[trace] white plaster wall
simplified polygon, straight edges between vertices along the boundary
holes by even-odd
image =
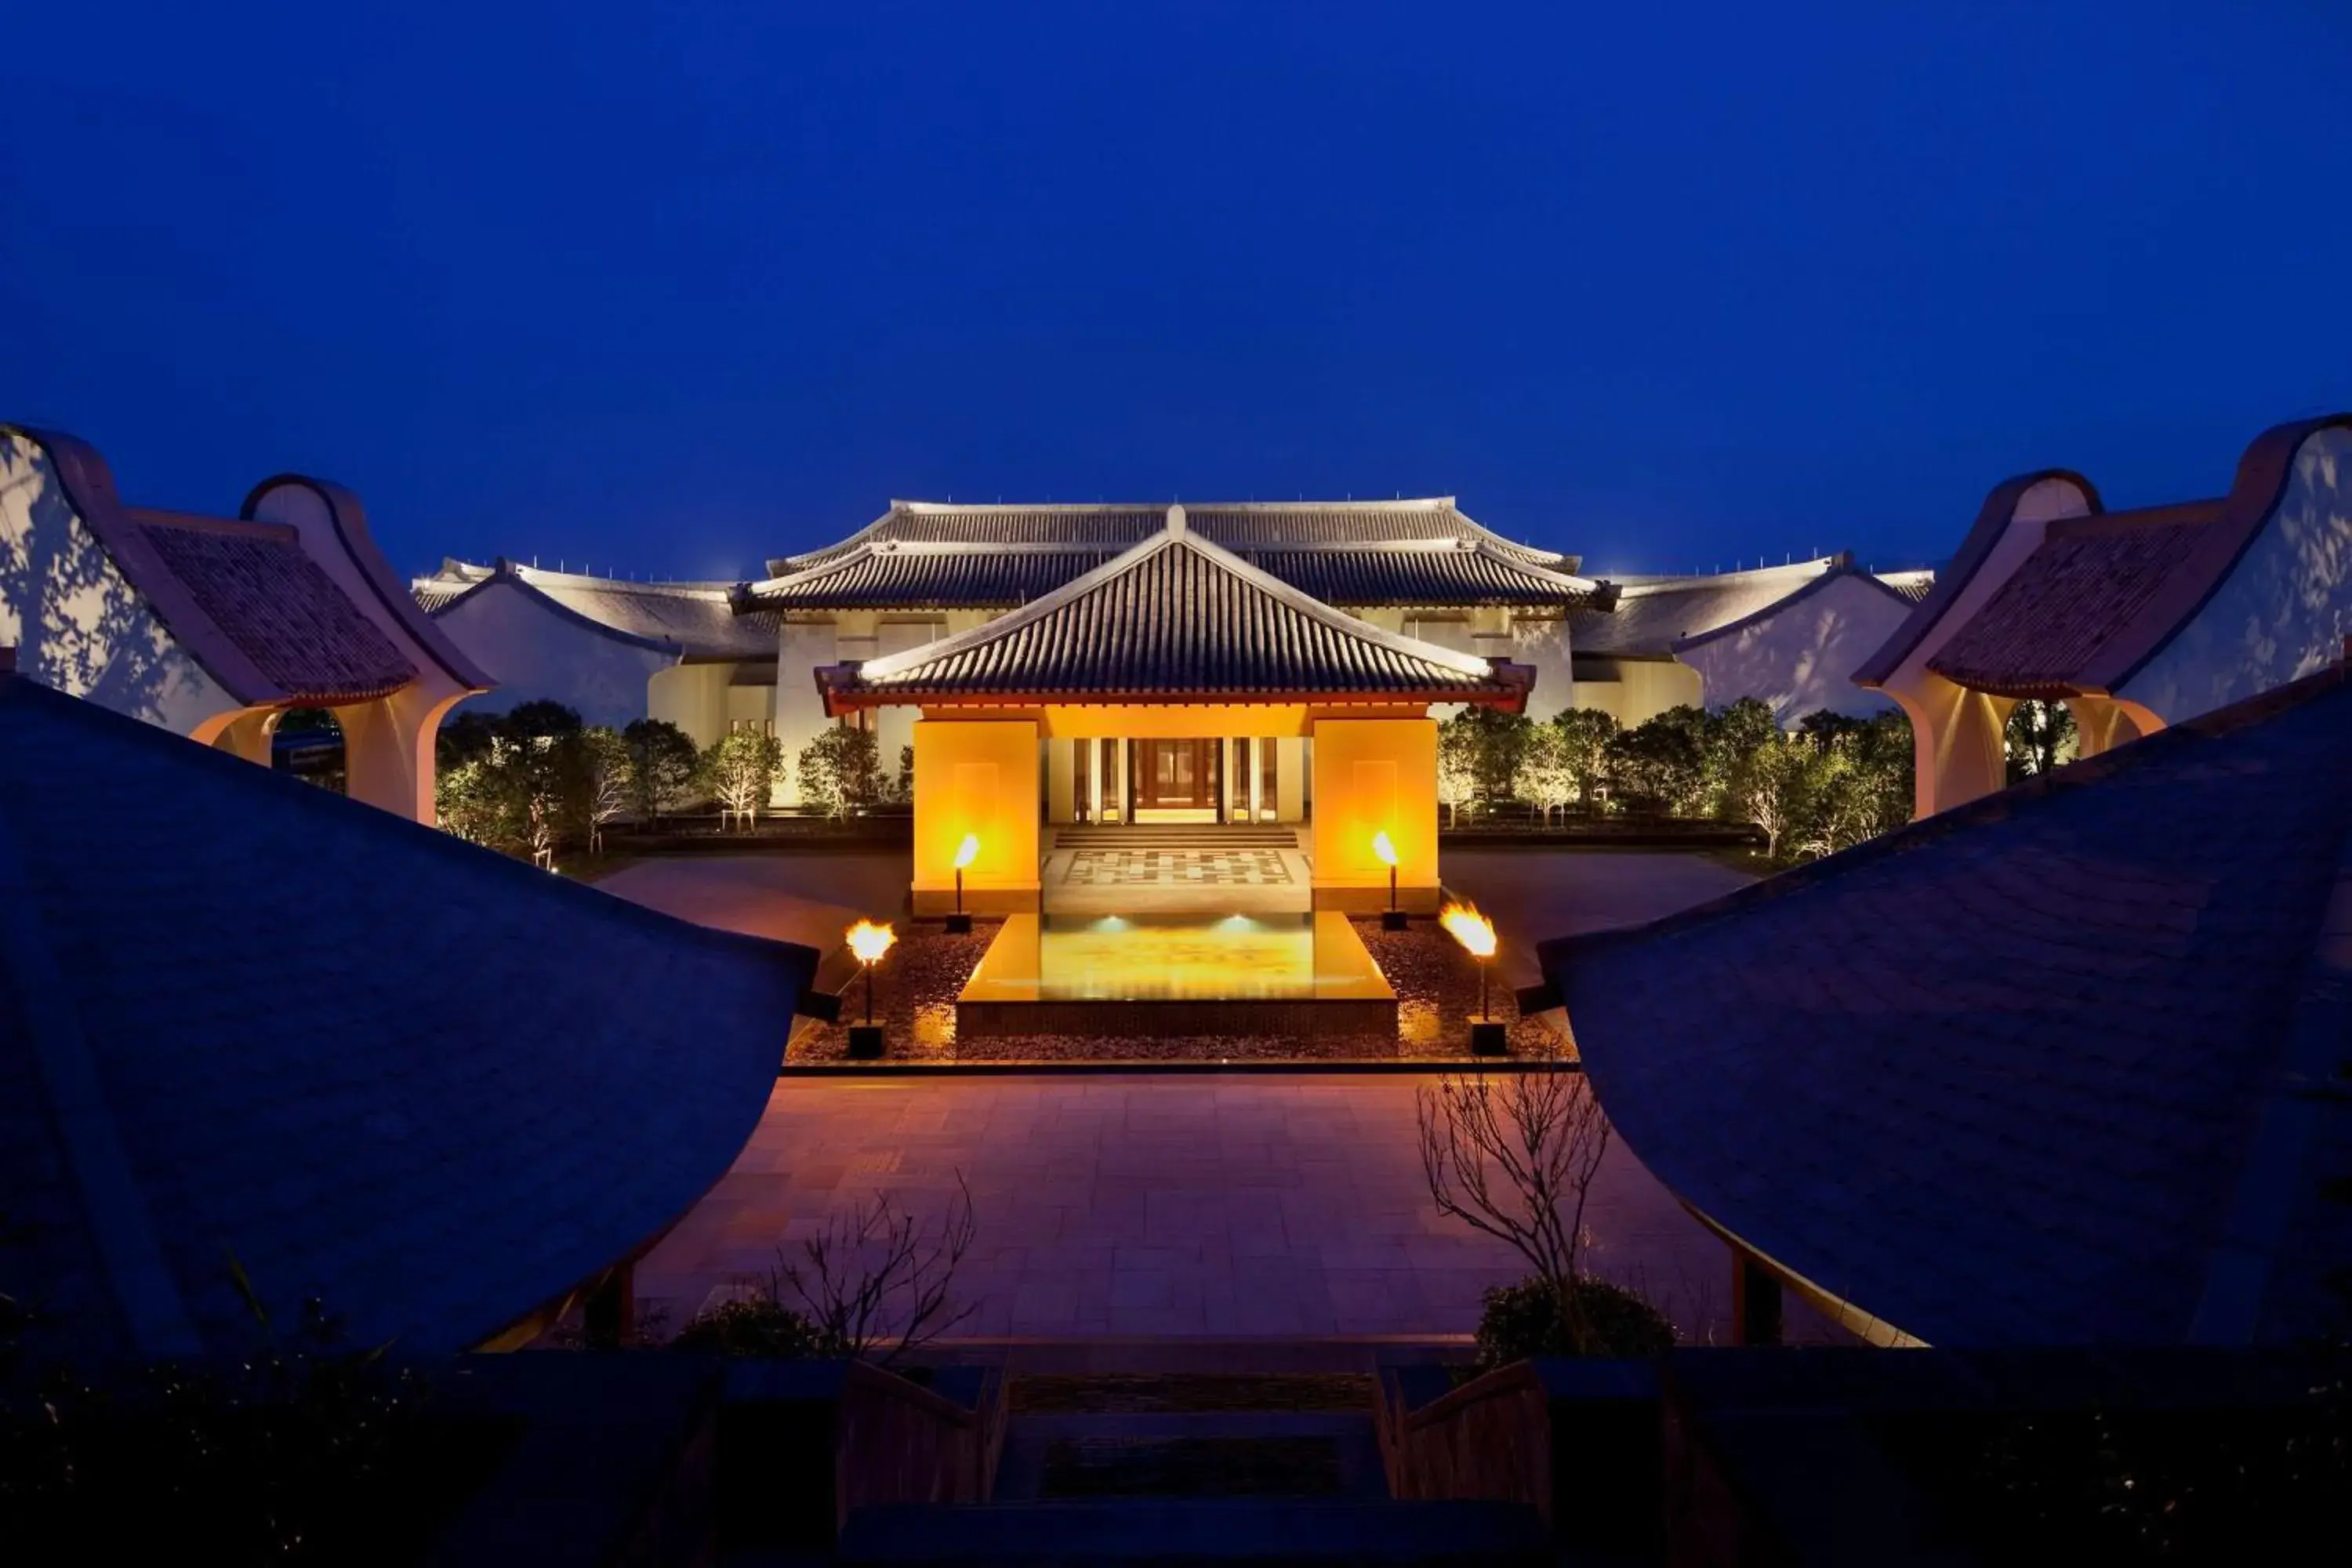
[[[1852,674],[1890,637],[1909,614],[1910,605],[1853,574],[1843,574],[1748,627],[1683,650],[1679,658],[1700,674],[1704,704],[1718,708],[1749,696],[1769,703],[1782,727],[1792,726],[1806,715],[1823,709],[1853,717],[1866,717],[1895,706],[1886,696],[1853,685]]]
[[[772,793],[773,806],[798,805],[797,757],[827,722],[813,673],[817,668],[838,662],[835,626],[830,620],[813,623],[786,622],[780,636],[777,683],[772,691],[774,731],[783,751],[784,765]]]
[[[1620,678],[1614,680],[1588,678],[1577,681],[1574,688],[1575,706],[1609,711],[1623,728],[1633,728],[1672,707],[1701,704],[1704,688],[1697,671],[1675,660],[1615,660]]]
[[[0,645],[18,648],[18,672],[43,684],[184,735],[241,707],[173,637],[121,574],[68,499],[46,452],[25,437],[0,433]]]
[[[1535,684],[1528,699],[1528,713],[1532,720],[1542,722],[1576,705],[1569,622],[1564,616],[1551,619],[1521,619],[1513,623],[1509,656],[1517,662],[1532,666],[1536,671]]]
[[[2180,722],[2295,679],[2343,657],[2345,637],[2352,634],[2352,430],[2334,426],[2314,434],[2298,449],[2282,500],[2229,575],[2198,615],[2116,694],[2151,710],[2168,723]]]
[[[730,668],[730,683],[727,689],[725,701],[728,728],[731,729],[739,722],[758,725],[772,722],[773,700],[770,689],[764,685],[738,685],[732,683]]]
[[[681,664],[659,672],[648,683],[647,709],[650,717],[676,724],[692,739],[698,747],[707,748],[728,733],[733,665],[727,663]]]
[[[919,714],[917,709],[906,707],[886,707],[876,710],[876,726],[878,754],[886,776],[896,777],[903,747],[911,743],[913,726]],[[877,628],[875,657],[887,657],[912,649],[948,635],[946,622],[938,620],[885,622]]]
[[[674,657],[659,650],[617,642],[559,614],[513,582],[499,579],[488,582],[436,618],[442,631],[499,685],[492,692],[461,701],[457,709],[502,713],[528,700],[554,700],[576,710],[585,723],[619,729],[649,714],[648,682],[671,664]]]

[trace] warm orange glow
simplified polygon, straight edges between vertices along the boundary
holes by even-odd
[[[1484,960],[1493,957],[1497,950],[1496,933],[1492,922],[1477,911],[1474,905],[1449,901],[1441,911],[1440,921],[1444,930],[1475,957]]]
[[[980,840],[976,834],[966,833],[956,852],[953,861],[953,868],[958,870],[968,868],[977,858],[980,850]]]
[[[1383,829],[1374,834],[1371,843],[1373,852],[1381,863],[1392,868],[1398,866],[1399,858],[1395,847],[1387,831]]]
[[[846,934],[846,942],[852,952],[861,963],[869,965],[882,958],[897,940],[893,926],[861,920],[850,928]]]

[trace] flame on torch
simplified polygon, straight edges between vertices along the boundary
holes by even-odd
[[[1494,924],[1470,904],[1449,901],[1441,911],[1440,924],[1465,951],[1482,961],[1493,957],[1497,950],[1497,940]]]
[[[976,858],[980,849],[980,842],[976,834],[967,833],[963,837],[954,857],[953,867],[960,871],[969,868]]]
[[[1381,862],[1392,868],[1399,865],[1399,858],[1393,843],[1386,830],[1380,830],[1373,837],[1371,846],[1374,854]]]
[[[895,930],[891,925],[860,920],[849,929],[846,934],[846,942],[855,957],[863,964],[870,965],[881,959],[896,942]]]

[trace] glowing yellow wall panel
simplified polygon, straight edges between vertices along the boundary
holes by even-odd
[[[967,833],[979,837],[979,854],[964,874],[965,909],[987,912],[1034,910],[1038,902],[1039,746],[1036,723],[1024,720],[971,721],[928,720],[915,722],[913,902],[917,914],[939,914],[953,908],[954,856]]]
[[[1364,720],[1318,719],[1312,734],[1314,896],[1317,908],[1370,910],[1385,905],[1388,870],[1372,851],[1373,835],[1386,830],[1398,854],[1399,902],[1410,910],[1433,911],[1439,902],[1435,721],[1426,718]]]

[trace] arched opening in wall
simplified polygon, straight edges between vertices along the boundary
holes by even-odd
[[[2006,721],[2003,736],[2007,782],[2012,784],[2046,773],[2074,760],[2080,752],[2080,734],[2072,707],[2067,701],[2023,699],[2017,701]]]
[[[339,794],[347,793],[348,780],[343,731],[331,710],[320,708],[290,709],[278,717],[270,735],[271,767]]]

